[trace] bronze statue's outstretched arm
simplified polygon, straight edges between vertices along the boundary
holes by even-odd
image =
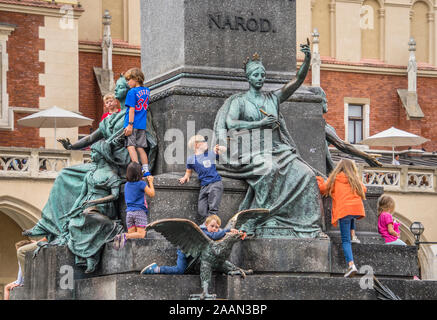
[[[310,66],[311,56],[311,52],[309,40],[307,38],[307,44],[300,45],[302,51],[305,55],[304,61],[296,75],[296,77],[291,80],[280,89],[275,92],[279,99],[280,104],[285,101],[301,86],[305,79],[309,70]]]
[[[66,150],[79,150],[83,148],[85,148],[102,139],[103,135],[99,129],[98,129],[91,134],[81,139],[72,145],[70,141],[68,138],[64,139],[58,139],[57,141],[61,143]]]
[[[341,151],[361,158],[367,162],[370,166],[375,167],[379,167],[383,165],[375,158],[379,155],[373,154],[368,154],[364,152],[359,150],[349,143],[339,138],[336,133],[333,127],[326,125],[325,130],[326,139],[330,144],[334,145],[337,149]]]
[[[100,204],[112,201],[117,200],[119,196],[119,188],[112,188],[111,190],[111,194],[102,198],[86,201],[82,204],[83,206],[94,205]]]

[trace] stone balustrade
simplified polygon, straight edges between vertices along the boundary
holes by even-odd
[[[56,178],[59,171],[66,167],[91,161],[90,157],[90,153],[91,152],[47,149],[16,148],[4,147],[0,147],[0,177],[33,178],[47,178],[52,179]]]
[[[385,164],[382,168],[373,168],[359,163],[358,167],[359,171],[363,178],[363,183],[367,185],[372,185],[383,186],[385,191],[402,192],[418,192],[435,193],[437,192],[436,187],[437,168],[435,167],[402,165],[398,166]]]
[[[66,167],[91,161],[90,155],[89,151],[42,149],[20,148],[0,147],[0,177],[39,178],[56,178],[59,171]],[[363,178],[363,182],[367,185],[383,186],[385,191],[404,192],[416,192],[437,193],[437,167],[415,166],[402,165],[398,166],[385,164],[382,168],[373,168],[359,162],[358,167],[359,171]]]

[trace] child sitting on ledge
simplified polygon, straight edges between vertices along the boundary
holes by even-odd
[[[385,240],[385,244],[394,245],[407,245],[403,241],[399,239],[400,235],[399,227],[401,223],[395,222],[392,215],[395,208],[395,203],[392,197],[386,195],[382,195],[378,200],[377,204],[378,216],[378,231]]]

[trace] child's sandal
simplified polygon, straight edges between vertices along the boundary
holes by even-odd
[[[119,245],[119,249],[122,249],[125,245],[127,240],[126,235],[125,233],[124,233],[120,235]]]

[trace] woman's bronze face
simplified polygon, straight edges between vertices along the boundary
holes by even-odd
[[[115,97],[119,100],[121,100],[125,98],[130,88],[129,87],[127,84],[127,82],[124,77],[122,77],[117,80],[115,90]]]
[[[261,89],[263,87],[265,80],[265,75],[266,77],[265,70],[261,67],[259,67],[256,69],[249,75],[248,80],[251,86],[257,89]]]

